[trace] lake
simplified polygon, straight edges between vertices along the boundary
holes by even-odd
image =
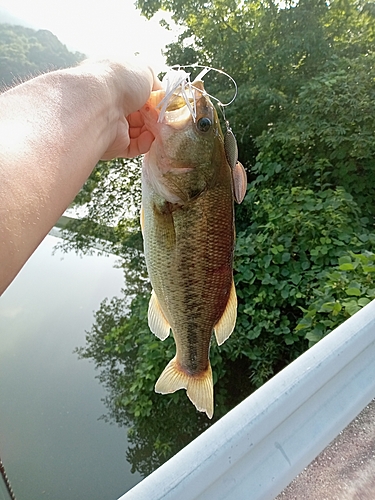
[[[127,431],[98,419],[107,411],[101,400],[106,393],[95,378],[96,372],[89,360],[79,360],[72,350],[85,344],[85,330],[90,330],[95,312],[104,298],[119,295],[123,282],[123,270],[112,267],[117,258],[94,255],[81,258],[73,252],[65,254],[59,251],[51,255],[58,238],[48,235],[0,300],[0,453],[17,500],[79,500],[115,500],[141,480],[140,475],[130,473],[130,464],[126,461]],[[0,486],[0,500],[4,490]]]

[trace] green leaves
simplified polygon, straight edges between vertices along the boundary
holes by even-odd
[[[261,358],[263,372],[258,372],[254,380],[263,384],[265,374],[274,373],[363,306],[372,296],[374,263],[370,253],[359,253],[375,243],[375,235],[366,230],[353,197],[342,188],[317,191],[297,186],[289,188],[280,185],[269,189],[264,181],[251,183],[242,209],[239,224],[242,230],[238,232],[235,259],[235,281],[239,300],[236,332],[222,349],[234,358],[239,355],[249,357],[249,366],[254,367]],[[266,347],[271,340],[276,349],[269,352]],[[241,347],[248,341],[246,353]],[[268,361],[268,370],[264,369]]]
[[[314,298],[307,310],[302,309],[305,316],[297,323],[296,330],[306,332],[306,337],[309,341],[309,345],[313,344],[363,307],[375,298],[374,282],[372,272],[375,256],[372,252],[359,253],[349,252],[338,259],[338,266],[323,271],[319,285],[313,292]],[[319,327],[320,338],[313,333]]]
[[[301,84],[277,122],[257,139],[257,145],[261,150],[254,170],[262,174],[264,180],[273,178],[274,183],[315,185],[322,189],[328,183],[333,186],[343,186],[348,194],[353,196],[365,215],[372,215],[374,211],[375,181],[373,176],[375,151],[374,133],[375,121],[375,55],[366,53],[357,55],[355,59],[333,57],[324,63],[324,71]],[[274,168],[275,161],[282,167],[278,174]]]
[[[354,265],[350,256],[348,255],[344,256],[339,258],[339,269],[342,271],[347,271],[354,270]]]

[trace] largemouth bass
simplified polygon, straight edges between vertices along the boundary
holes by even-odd
[[[153,289],[149,305],[148,318],[150,330],[163,341],[172,330],[176,346],[176,354],[163,371],[155,386],[155,391],[164,394],[185,388],[188,396],[197,409],[212,418],[214,409],[212,372],[209,360],[209,349],[213,331],[219,346],[230,336],[235,326],[237,311],[237,302],[232,267],[235,234],[234,223],[234,197],[241,202],[246,188],[246,175],[241,164],[230,165],[216,111],[200,80],[192,83],[196,113],[192,116],[190,103],[180,95],[173,95],[165,107],[163,119],[158,121],[160,110],[156,107],[165,96],[165,91],[153,92],[146,106],[141,110],[148,128],[154,133],[155,139],[149,152],[145,155],[142,170],[142,205],[141,220],[147,268]]]

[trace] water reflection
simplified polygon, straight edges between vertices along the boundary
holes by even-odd
[[[78,361],[73,349],[85,343],[85,330],[89,330],[93,323],[93,311],[97,310],[103,298],[118,295],[123,282],[122,270],[113,268],[114,258],[92,256],[81,259],[73,253],[67,253],[62,261],[60,252],[52,257],[51,252],[58,239],[48,236],[0,300],[0,452],[17,498],[21,500],[39,500],[44,497],[59,500],[89,498],[93,500],[114,500],[139,481],[139,474],[132,475],[124,454],[127,447],[126,429],[108,425],[98,419],[105,410],[101,401],[106,392],[95,378],[94,367],[86,361]]]
[[[251,385],[248,374],[247,362],[245,367],[239,357],[235,363],[222,359],[222,351],[213,343],[210,357],[214,374],[219,379],[215,385],[215,399],[216,403],[214,417],[211,421],[202,413],[197,411],[182,391],[163,396],[154,392],[154,384],[162,369],[173,356],[175,351],[174,341],[171,336],[162,342],[154,337],[150,332],[147,325],[147,311],[149,291],[135,297],[128,307],[129,302],[119,298],[103,303],[96,315],[96,319],[92,329],[87,335],[85,347],[79,350],[80,355],[84,358],[93,360],[100,373],[100,380],[107,390],[106,405],[108,410],[107,420],[129,427],[129,446],[127,450],[127,458],[132,466],[132,471],[137,471],[146,476],[186,445],[247,396],[251,391]]]

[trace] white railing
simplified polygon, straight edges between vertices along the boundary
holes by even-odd
[[[369,304],[293,362],[158,469],[125,494],[118,500],[189,500],[196,499],[213,500],[230,499],[273,500],[339,433],[375,396],[375,301]]]

